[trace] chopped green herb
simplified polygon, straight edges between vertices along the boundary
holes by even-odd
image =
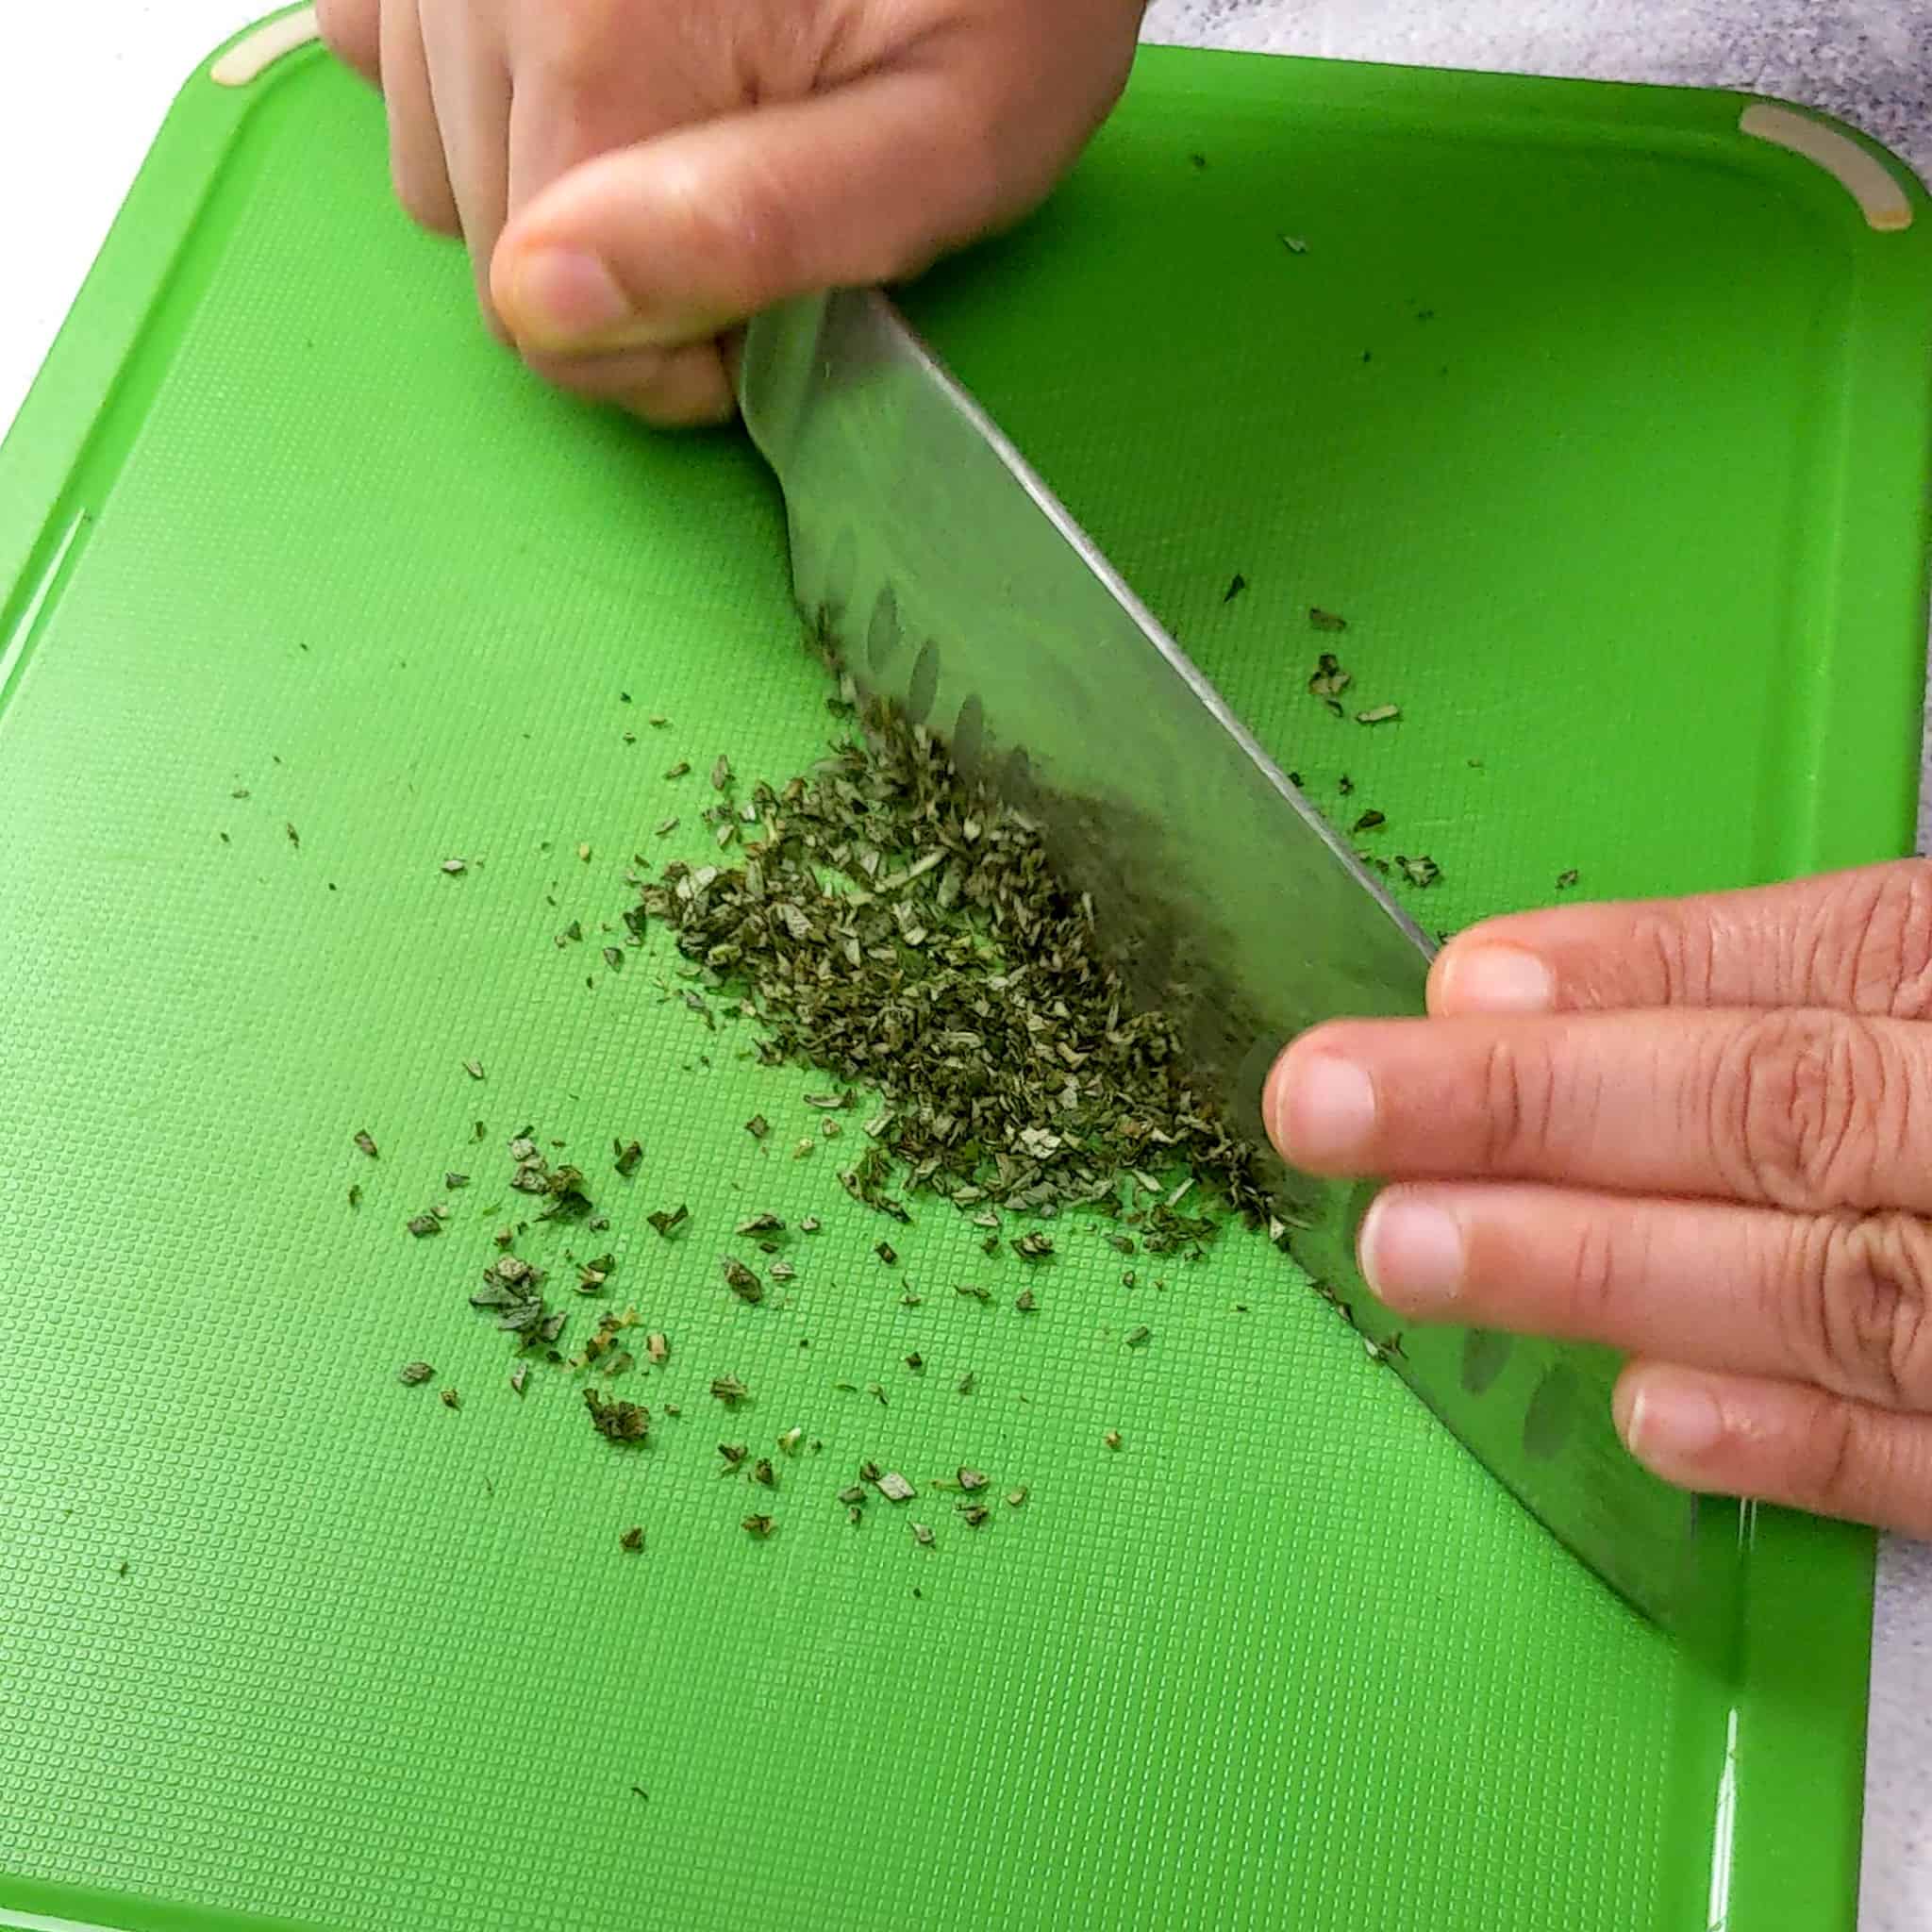
[[[634,1525],[622,1533],[619,1540],[621,1549],[627,1554],[639,1554],[644,1547],[644,1533],[641,1526]]]
[[[1395,864],[1409,883],[1419,888],[1425,888],[1436,884],[1441,877],[1441,870],[1434,859],[1425,856],[1411,858],[1397,855]]]
[[[728,1407],[735,1406],[748,1398],[748,1389],[736,1375],[726,1375],[712,1379],[710,1386],[710,1393]]]
[[[1566,891],[1574,888],[1579,883],[1580,875],[1578,869],[1569,867],[1557,876],[1556,885],[1557,891]]]
[[[608,1441],[622,1444],[633,1444],[646,1440],[650,1424],[649,1410],[643,1407],[621,1400],[608,1401],[593,1387],[583,1391],[585,1403],[595,1430]]]
[[[442,1222],[433,1211],[425,1211],[411,1218],[407,1224],[407,1230],[412,1237],[421,1238],[441,1234]]]
[[[354,1144],[370,1158],[378,1158],[378,1152],[376,1144],[367,1130],[358,1130],[354,1137]]]
[[[1383,826],[1387,823],[1385,814],[1378,810],[1370,809],[1362,812],[1354,823],[1351,828],[1352,833],[1358,834]]]
[[[769,1514],[752,1514],[742,1518],[741,1527],[758,1541],[768,1539],[773,1533],[776,1525],[774,1519]]]
[[[645,1217],[648,1224],[661,1238],[670,1239],[690,1218],[688,1207],[682,1204],[673,1211],[654,1210]]]
[[[1103,1441],[1107,1448],[1111,1451],[1118,1451],[1123,1445],[1123,1437],[1118,1429],[1109,1429],[1104,1434]]]
[[[721,1267],[725,1280],[732,1292],[747,1304],[757,1305],[763,1300],[765,1291],[764,1285],[754,1272],[735,1257],[726,1255],[720,1257]]]
[[[636,1174],[642,1158],[642,1150],[640,1142],[635,1140],[625,1142],[613,1139],[614,1167],[620,1176],[628,1179]]]
[[[913,1521],[908,1526],[916,1542],[924,1547],[930,1547],[935,1541],[935,1534],[930,1525]]]
[[[432,1365],[423,1361],[412,1361],[403,1366],[399,1373],[399,1380],[406,1386],[417,1386],[432,1378],[435,1373]]]
[[[756,1140],[761,1141],[767,1137],[770,1131],[770,1124],[763,1114],[756,1114],[744,1124],[746,1131]]]
[[[439,1399],[442,1405],[454,1410],[460,1408],[460,1398],[458,1391],[452,1387],[446,1387],[439,1391]]]
[[[1135,1349],[1144,1346],[1151,1339],[1152,1329],[1145,1324],[1139,1324],[1128,1331],[1124,1339],[1126,1348]]]
[[[1374,725],[1398,719],[1401,715],[1400,706],[1392,704],[1384,704],[1356,713],[1357,722],[1365,725]]]

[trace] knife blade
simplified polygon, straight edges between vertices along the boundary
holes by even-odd
[[[945,741],[957,765],[1040,820],[1057,866],[1093,900],[1095,921],[1138,996],[1154,1001],[1205,981],[1214,994],[1192,1005],[1188,1045],[1227,1119],[1265,1147],[1258,1104],[1265,1072],[1285,1041],[1329,1017],[1422,1014],[1431,943],[1283,774],[1000,430],[876,291],[842,291],[787,304],[753,320],[742,345],[738,385],[747,429],[778,477],[787,508],[794,594],[805,615],[830,627],[854,680]],[[1291,1253],[1441,1422],[1567,1547],[1641,1613],[1671,1628],[1691,1598],[1697,1500],[1667,1487],[1630,1459],[1615,1435],[1608,1401],[1619,1357],[1589,1345],[1438,1327],[1405,1332],[1367,1288],[1355,1262],[1355,1237],[1374,1186],[1325,1182],[1279,1167],[1276,1191]]]

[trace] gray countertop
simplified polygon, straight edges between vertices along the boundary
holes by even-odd
[[[1828,109],[1880,138],[1932,179],[1932,0],[1154,0],[1147,37],[1167,42],[1353,58],[1742,88]],[[34,187],[0,199],[0,246],[8,265],[8,301],[0,307],[0,424],[10,419],[180,79],[212,45],[271,4],[270,0],[70,0],[66,6],[8,8],[6,58],[0,61],[0,179]],[[1919,1932],[1932,1924],[1932,1548],[1889,1540],[1882,1550],[1874,1647],[1862,1915],[1863,1932]]]

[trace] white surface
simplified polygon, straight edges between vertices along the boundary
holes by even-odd
[[[1349,58],[1740,87],[1826,108],[1884,139],[1932,177],[1932,0],[1154,0],[1150,38]],[[267,8],[223,0],[0,0],[0,422],[11,419],[180,80],[215,45]],[[1888,1541],[1882,1555],[1875,1638],[1861,1932],[1924,1932],[1932,1925],[1932,1549]]]

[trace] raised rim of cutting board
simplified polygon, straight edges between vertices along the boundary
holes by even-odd
[[[1740,1538],[1749,1570],[1738,1680],[1715,1790],[1704,1775],[1711,1745],[1673,1761],[1669,1804],[1721,1818],[1716,1837],[1742,1882],[1722,1922],[1733,1932],[1775,1932],[1785,1924],[1849,1924],[1856,1903],[1864,1727],[1842,1715],[1861,1709],[1868,1677],[1874,1538],[1847,1525],[1830,1530],[1831,1561],[1821,1565],[1818,1532],[1774,1509],[1713,1510]],[[68,489],[108,395],[142,347],[146,323],[225,151],[271,89],[326,55],[310,45],[291,51],[244,87],[217,85],[203,61],[177,99],[0,451],[0,687],[2,694],[70,544],[74,513]],[[1889,234],[1868,227],[1858,204],[1810,158],[1741,134],[1739,120],[1755,97],[1729,93],[1306,62],[1350,75],[1356,108],[1411,115],[1453,96],[1460,119],[1508,111],[1535,88],[1546,139],[1584,125],[1641,126],[1671,149],[1701,148],[1723,166],[1762,170],[1790,192],[1838,198],[1856,267],[1861,322],[1886,311],[1899,322],[1890,332],[1863,328],[1852,356],[1846,431],[1910,439],[1921,475],[1932,472],[1932,375],[1924,364],[1924,324],[1932,307],[1932,200],[1894,156],[1851,128],[1837,130],[1900,180],[1917,218]],[[1814,809],[1807,850],[1828,863],[1834,826],[1854,825],[1908,851],[1917,792],[1920,675],[1896,662],[1833,664],[1807,765]],[[1844,519],[1833,589],[1898,622],[1923,623],[1927,575],[1924,501],[1896,502],[1867,489]],[[262,1918],[1,1877],[0,1925],[80,1932],[111,1924],[128,1932],[204,1932],[271,1924]],[[1876,708],[1900,713],[1900,758],[1833,763],[1828,753],[1845,720]],[[1215,61],[1223,82],[1241,63],[1259,75],[1274,57],[1149,48],[1149,63]],[[1836,1592],[1816,1587],[1825,1571],[1843,1584]],[[258,30],[258,22],[224,43],[232,48]]]

